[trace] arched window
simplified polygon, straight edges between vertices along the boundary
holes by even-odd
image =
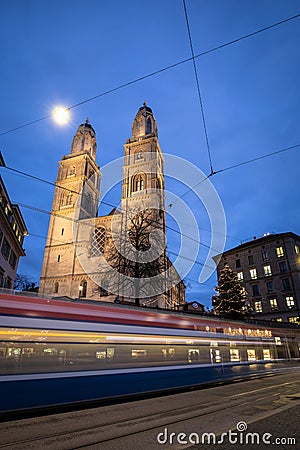
[[[144,188],[144,178],[142,174],[139,174],[135,176],[133,186],[133,190],[134,192],[138,191],[142,191]]]
[[[73,195],[72,193],[68,193],[66,197],[66,204],[67,206],[72,205]]]
[[[57,281],[54,285],[54,293],[58,293],[59,285],[59,284]]]
[[[87,281],[83,281],[80,283],[79,290],[79,298],[86,297],[87,291]]]
[[[146,134],[148,134],[152,133],[152,122],[150,118],[151,117],[148,117],[146,125]]]
[[[106,231],[104,227],[99,227],[94,230],[92,236],[90,248],[90,256],[93,257],[99,256],[104,253],[106,238]]]
[[[68,176],[75,176],[76,172],[76,168],[74,165],[70,167],[69,170]]]

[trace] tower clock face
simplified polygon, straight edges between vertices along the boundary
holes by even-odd
[[[197,309],[199,306],[197,302],[193,302],[192,304],[193,308]]]

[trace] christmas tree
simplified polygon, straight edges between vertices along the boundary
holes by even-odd
[[[232,271],[228,265],[226,264],[223,270],[221,270],[219,277],[218,286],[214,289],[217,291],[218,295],[213,296],[213,305],[215,314],[219,315],[223,315],[234,318],[242,318],[249,314],[250,310],[249,306],[246,305],[247,293],[238,281],[236,273]]]

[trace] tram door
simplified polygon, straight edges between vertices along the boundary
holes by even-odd
[[[217,363],[221,363],[222,361],[222,359],[220,349],[213,347],[214,348],[210,348],[210,356],[211,362],[212,364]]]

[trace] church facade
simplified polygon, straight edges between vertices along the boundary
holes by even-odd
[[[144,103],[137,113],[132,126],[132,136],[125,142],[122,181],[122,195],[120,208],[114,208],[108,216],[98,216],[101,173],[95,159],[97,147],[95,130],[88,121],[80,125],[73,139],[70,153],[60,160],[44,256],[39,292],[54,296],[123,302],[150,306],[175,309],[185,304],[185,287],[183,282],[167,256],[165,235],[166,229],[165,197],[164,192],[164,159],[159,145],[156,121],[151,109]]]

